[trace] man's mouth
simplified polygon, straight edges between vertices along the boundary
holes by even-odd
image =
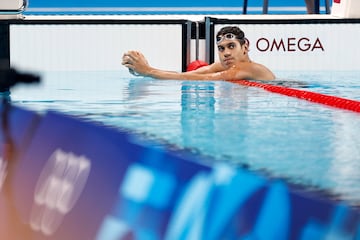
[[[224,63],[227,65],[233,62],[233,59],[231,58],[226,58],[228,59],[224,59]]]

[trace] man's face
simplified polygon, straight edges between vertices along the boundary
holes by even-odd
[[[239,40],[227,40],[225,39],[220,42],[219,42],[217,46],[218,48],[218,53],[221,64],[226,68],[232,67],[235,64],[244,60],[246,55],[243,53],[246,51],[244,43],[241,47]]]

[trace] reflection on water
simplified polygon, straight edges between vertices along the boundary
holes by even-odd
[[[45,73],[42,86],[16,88],[11,95],[15,104],[40,111],[52,109],[87,118],[144,135],[181,149],[187,149],[210,157],[215,161],[223,161],[242,166],[274,176],[289,179],[289,181],[330,190],[353,202],[360,202],[360,192],[356,187],[360,182],[360,141],[360,115],[311,103],[301,100],[267,92],[261,89],[241,86],[226,82],[182,81],[164,81],[145,78],[135,78],[124,72],[97,72],[93,73]],[[354,76],[348,75],[339,82],[337,75],[300,74],[303,78],[294,85],[292,80],[282,85],[299,88],[356,99],[360,99],[360,83],[356,82]],[[296,75],[292,73],[286,77],[297,80]]]
[[[332,144],[333,150],[333,155],[328,172],[324,173],[331,179],[334,184],[334,192],[344,192],[349,200],[355,201],[359,201],[360,191],[358,183],[360,183],[360,163],[359,159],[360,153],[360,140],[359,135],[360,131],[360,122],[358,119],[360,116],[352,113],[344,112],[346,113],[337,114],[333,119],[335,126],[333,129],[333,140]]]
[[[185,148],[191,149],[195,146],[206,146],[214,143],[214,120],[215,112],[214,83],[203,83],[183,82],[181,89],[181,114],[182,140],[182,146]]]

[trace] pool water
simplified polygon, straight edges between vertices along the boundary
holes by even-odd
[[[14,104],[41,112],[50,109],[77,116],[142,135],[158,144],[203,155],[210,162],[224,162],[248,168],[259,173],[278,178],[282,178],[291,183],[303,185],[310,189],[320,189],[329,191],[352,205],[359,205],[360,201],[360,121],[360,114],[268,92],[262,89],[244,86],[222,81],[165,81],[132,76],[126,70],[115,72],[47,72],[42,74],[42,81],[41,85],[25,86],[18,86],[12,90],[11,98]],[[277,73],[281,78],[273,83],[347,98],[360,100],[360,84],[357,72],[300,73],[292,72]]]

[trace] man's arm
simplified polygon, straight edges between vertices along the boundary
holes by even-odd
[[[178,72],[162,70],[151,67],[148,63],[144,56],[139,52],[133,51],[129,51],[123,55],[122,64],[127,67],[133,70],[141,75],[159,79],[186,80],[232,80],[240,78],[245,79],[248,75],[244,73],[243,74],[234,68],[226,70],[223,69],[219,63],[215,63],[190,72]]]
[[[160,69],[151,68],[147,73],[146,75],[157,79],[162,79],[183,80],[224,80],[222,76],[223,76],[223,72],[218,72],[212,73],[214,72],[204,73],[194,71],[186,72],[177,72],[160,70]]]

